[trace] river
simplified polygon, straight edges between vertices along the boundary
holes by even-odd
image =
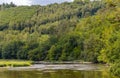
[[[0,68],[0,78],[117,78],[113,76],[106,70],[109,70],[107,69],[109,68],[104,65],[87,64],[48,64],[50,65],[42,64],[37,64],[33,65],[29,67],[14,67]]]

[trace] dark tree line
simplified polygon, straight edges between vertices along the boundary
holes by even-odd
[[[10,4],[6,3],[1,4],[0,6],[0,10],[5,10],[7,8],[16,7],[16,6],[12,1]]]

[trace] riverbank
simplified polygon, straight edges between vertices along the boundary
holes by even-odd
[[[33,62],[32,61],[28,61],[18,60],[0,60],[0,67],[20,67],[31,66]]]
[[[85,62],[73,61],[55,61],[51,62],[47,61],[35,61],[32,63],[37,64],[94,64],[91,62]]]
[[[107,68],[103,65],[91,64],[59,64],[61,65],[57,64],[58,65],[54,64],[50,65],[38,64],[34,64],[34,65],[26,67],[16,67],[0,68],[0,78],[27,78],[25,77],[30,78],[41,78],[39,77],[44,78],[75,78],[73,77],[78,78],[91,78],[89,77],[96,78],[117,78],[112,76],[114,75],[111,75],[108,71],[104,70],[109,68]]]
[[[0,60],[0,67],[22,67],[31,66],[35,64],[42,64],[46,65],[55,64],[95,64],[91,62],[77,61],[31,61],[17,60]]]

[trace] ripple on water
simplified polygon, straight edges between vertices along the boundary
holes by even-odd
[[[11,67],[6,69],[11,70],[15,70],[19,71],[24,70],[24,71],[28,71],[32,70],[30,71],[35,70],[39,71],[46,70],[57,70],[64,69],[77,70],[88,70],[86,71],[92,70],[96,70],[96,71],[101,69],[101,68],[105,66],[101,66],[92,64],[59,64],[61,65],[57,64],[52,64],[48,65],[42,64],[36,64],[34,65],[33,65],[29,67]]]

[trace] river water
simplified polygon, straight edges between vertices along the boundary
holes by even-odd
[[[53,64],[49,65],[41,64],[35,64],[37,65],[33,65],[29,67],[17,67],[13,68],[13,67],[4,68],[0,68],[0,78],[117,78],[113,76],[107,71],[108,69],[108,67],[102,65],[86,64]]]

